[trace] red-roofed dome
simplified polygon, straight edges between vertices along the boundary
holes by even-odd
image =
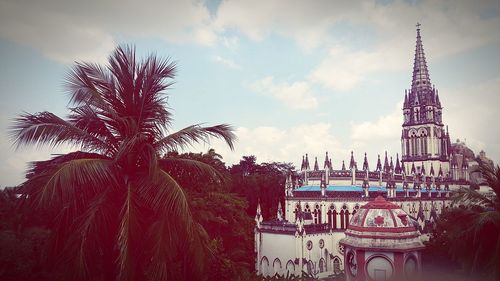
[[[420,234],[405,211],[395,204],[387,201],[379,195],[376,199],[361,207],[357,213],[351,218],[350,223],[345,232],[346,237],[342,242],[353,247],[360,247],[378,249],[408,249],[423,248],[423,244],[419,238]]]

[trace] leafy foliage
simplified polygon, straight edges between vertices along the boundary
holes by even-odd
[[[500,270],[498,266],[500,262],[500,206],[499,202],[500,188],[500,167],[493,167],[478,158],[479,168],[491,189],[492,194],[477,191],[472,189],[462,188],[451,194],[456,207],[445,212],[440,216],[427,249],[436,254],[444,253],[453,260],[460,263],[467,273],[480,276],[483,280],[498,280],[500,276]]]
[[[238,164],[234,165],[229,169],[231,174],[232,182],[231,190],[248,199],[249,205],[248,213],[251,217],[255,216],[256,205],[260,202],[264,218],[268,219],[276,215],[277,206],[279,201],[284,202],[284,186],[286,175],[294,172],[294,166],[290,163],[284,163],[276,162],[257,164],[255,156],[243,156],[243,159]]]
[[[17,148],[27,145],[47,145],[56,146],[64,143],[79,147],[80,151],[58,156],[46,161],[34,162],[28,172],[27,181],[22,184],[23,205],[35,212],[46,211],[54,214],[47,225],[51,231],[51,248],[47,258],[58,272],[64,273],[61,279],[92,280],[180,280],[188,278],[187,272],[194,276],[204,271],[203,257],[210,254],[206,246],[208,237],[203,228],[193,220],[186,195],[175,176],[182,172],[194,176],[205,176],[216,182],[221,180],[218,171],[211,166],[196,160],[160,159],[160,154],[206,141],[213,137],[222,138],[232,148],[235,137],[231,127],[225,124],[208,127],[193,125],[176,132],[171,132],[172,118],[165,101],[165,92],[172,84],[171,79],[175,77],[175,63],[150,55],[142,60],[137,59],[133,47],[118,47],[109,58],[107,66],[85,63],[77,63],[67,77],[66,84],[70,97],[70,114],[66,120],[48,112],[21,114],[13,123],[10,133]]]
[[[211,267],[207,275],[207,280],[238,280],[252,276],[254,262],[253,245],[253,233],[254,221],[246,214],[247,202],[244,198],[229,192],[230,175],[220,156],[212,149],[203,154],[189,153],[179,154],[171,151],[166,158],[178,161],[195,160],[214,167],[220,180],[216,180],[212,177],[206,177],[199,179],[193,178],[187,170],[180,171],[175,175],[186,190],[191,211],[195,220],[200,223],[207,232],[210,238],[209,247],[213,253],[209,261]]]

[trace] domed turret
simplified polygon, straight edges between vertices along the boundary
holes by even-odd
[[[420,234],[409,215],[398,206],[379,196],[375,200],[366,204],[351,218],[350,223],[345,233],[346,237],[339,242],[345,247],[345,268],[347,275],[347,280],[386,280],[399,277],[406,280],[417,276],[421,269],[421,259],[419,251],[425,247],[419,238]]]

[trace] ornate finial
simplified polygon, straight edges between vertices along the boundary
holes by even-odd
[[[421,25],[418,21],[416,25],[417,29],[418,30],[419,30]]]

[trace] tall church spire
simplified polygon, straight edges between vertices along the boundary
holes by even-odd
[[[420,33],[420,23],[417,23],[417,33],[415,54],[413,70],[412,83],[412,90],[413,94],[417,94],[421,98],[424,91],[432,90],[430,79],[425,56],[423,45]],[[424,102],[424,101],[420,99],[420,102]]]

